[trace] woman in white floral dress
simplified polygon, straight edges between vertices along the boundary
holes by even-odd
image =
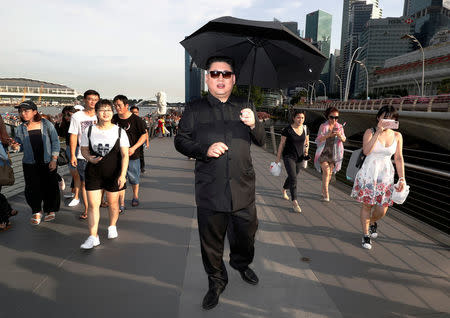
[[[386,128],[381,119],[398,119],[398,114],[394,107],[390,106],[384,106],[378,111],[377,118],[378,123],[375,132],[372,128],[366,130],[363,139],[363,152],[367,156],[362,167],[357,173],[351,195],[362,203],[360,215],[363,234],[362,244],[363,248],[370,249],[372,248],[371,238],[375,238],[378,236],[377,229],[377,221],[385,215],[389,206],[393,205],[392,196],[393,190],[401,191],[406,184],[405,180],[403,155],[402,153],[403,141],[401,133]],[[394,168],[390,158],[394,155],[395,166],[399,177],[399,184],[398,188],[394,189]]]

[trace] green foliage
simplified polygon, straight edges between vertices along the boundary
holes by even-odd
[[[202,97],[204,97],[208,95],[208,91],[202,91],[201,94]]]
[[[250,98],[253,102],[255,106],[255,107],[259,107],[262,105],[263,99],[262,89],[261,88],[256,86],[252,86],[251,92],[250,94]],[[234,86],[232,93],[233,95],[246,98],[248,97],[248,86]]]
[[[450,78],[445,78],[447,79],[442,80],[438,88],[437,94],[450,94]]]
[[[300,91],[295,94],[290,101],[290,105],[295,105],[299,103],[302,97],[307,97],[307,92],[303,90]]]

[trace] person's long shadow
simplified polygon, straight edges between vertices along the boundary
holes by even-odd
[[[33,292],[28,294],[26,299],[3,298],[2,301],[21,303],[20,308],[15,308],[12,313],[8,307],[5,311],[5,316],[16,317],[30,317],[34,316],[45,317],[138,317],[146,316],[153,317],[176,317],[178,312],[179,286],[164,282],[154,277],[142,277],[88,265],[80,267],[69,262],[62,267],[43,261],[22,257],[17,260],[17,268],[38,273],[47,277]]]

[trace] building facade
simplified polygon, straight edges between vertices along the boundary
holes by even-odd
[[[194,64],[191,57],[186,50],[185,53],[185,101],[186,103],[200,98],[205,85],[205,74],[203,70],[197,67],[195,63]]]
[[[348,31],[347,40],[342,51],[341,49],[342,59],[341,76],[343,83],[347,83],[347,74],[350,67],[352,67],[352,61],[350,61],[353,54],[360,46],[360,37],[367,23],[371,19],[380,19],[382,16],[382,11],[378,6],[378,0],[369,0],[365,1],[356,1],[352,2],[348,22]],[[349,97],[354,93],[355,73],[350,72],[352,75],[349,81]]]
[[[360,37],[359,45],[361,46],[360,53],[357,58],[366,66],[370,78],[376,68],[382,68],[387,59],[402,55],[412,51],[413,47],[412,41],[401,39],[406,34],[410,34],[415,25],[409,23],[403,18],[384,18],[382,19],[372,19],[368,20],[365,28]],[[367,82],[366,73],[363,67],[356,63],[355,68],[355,95],[366,91]]]
[[[41,102],[43,104],[56,104],[60,102],[73,102],[79,94],[73,89],[64,85],[51,83],[42,81],[22,78],[0,78],[0,104],[14,104],[18,103],[24,99],[30,99]]]
[[[374,72],[373,84],[372,88],[374,93],[378,95],[382,95],[389,90],[405,89],[409,95],[421,95],[422,63],[422,54],[420,50],[415,51],[386,60],[383,68],[379,69]],[[431,45],[424,49],[425,61],[424,84],[424,95],[433,95],[437,94],[438,88],[443,80],[450,78],[450,31],[440,31],[431,41]]]

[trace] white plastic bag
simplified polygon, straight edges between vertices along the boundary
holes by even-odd
[[[394,203],[399,204],[403,204],[407,197],[409,193],[410,189],[409,185],[404,184],[403,190],[400,192],[395,189],[399,187],[399,183],[401,182],[397,182],[397,184],[395,184],[394,189],[392,196],[392,199]]]
[[[270,167],[269,169],[271,174],[274,176],[280,176],[281,172],[281,163],[271,162]]]
[[[303,160],[301,163],[301,167],[304,169],[306,169],[308,165],[308,161],[307,160]]]

